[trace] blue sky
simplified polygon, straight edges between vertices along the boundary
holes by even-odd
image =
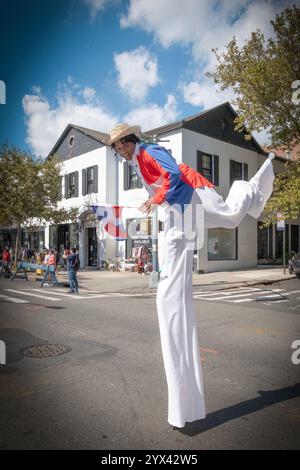
[[[210,48],[215,47],[223,48],[235,34],[240,44],[258,27],[269,37],[272,35],[271,19],[286,6],[294,2],[285,1],[227,0],[223,2],[209,0],[48,0],[0,1],[0,79],[6,83],[6,105],[0,105],[0,144],[5,140],[36,155],[46,155],[69,122],[106,132],[118,122],[126,121],[132,124],[140,124],[144,130],[171,122],[234,98],[230,90],[218,94],[213,82],[205,77],[205,72],[214,68],[215,60]],[[267,135],[264,130],[258,138],[262,144],[266,140]]]

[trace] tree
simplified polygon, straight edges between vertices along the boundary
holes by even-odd
[[[35,227],[40,225],[46,221],[56,224],[68,220],[75,220],[77,216],[77,210],[73,209],[67,210],[58,208],[58,203],[61,198],[61,178],[60,173],[61,163],[55,158],[44,160],[34,158],[30,154],[4,143],[0,152],[0,224],[13,226],[17,228],[17,235],[15,251],[15,262],[17,259],[18,247],[19,243],[21,226],[26,225],[29,227]]]
[[[232,88],[235,94],[234,104],[238,109],[239,116],[235,118],[236,130],[241,131],[247,129],[246,139],[250,139],[251,132],[268,129],[272,142],[271,148],[281,147],[283,149],[293,149],[300,141],[300,12],[300,8],[293,6],[278,14],[272,24],[274,31],[274,37],[266,41],[259,29],[252,33],[251,39],[247,40],[243,46],[239,48],[235,37],[227,44],[225,52],[221,53],[217,49],[213,49],[217,60],[216,71],[206,74],[216,82],[223,89]],[[294,219],[299,217],[300,207],[300,154],[297,162],[286,164],[284,172],[276,175],[273,196],[268,202],[265,208],[266,220],[269,224],[277,222],[277,213],[281,213],[285,219]]]
[[[237,131],[246,128],[250,132],[268,129],[270,133],[273,147],[282,146],[286,147],[293,146],[300,141],[300,105],[298,97],[300,88],[300,8],[294,6],[286,9],[271,22],[274,30],[274,38],[266,40],[259,29],[252,33],[251,39],[245,41],[244,46],[239,49],[235,36],[226,47],[226,52],[220,53],[218,49],[213,49],[217,60],[216,71],[208,72],[207,76],[214,79],[215,83],[219,84],[222,90],[232,88],[236,97],[232,103],[237,106],[239,114],[235,121]]]
[[[278,214],[280,214],[280,220],[296,219],[299,217],[300,211],[300,164],[297,162],[287,162],[285,165],[285,171],[277,175],[274,184],[273,196],[269,200],[264,210],[264,222],[263,226],[266,227],[277,221]]]

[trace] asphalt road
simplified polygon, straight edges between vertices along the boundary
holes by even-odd
[[[83,292],[77,297],[68,294],[66,289],[39,289],[34,282],[28,283],[17,279],[13,282],[0,279],[0,339],[6,343],[7,363],[0,366],[0,400],[1,416],[0,449],[243,449],[300,449],[300,366],[292,363],[292,342],[300,338],[300,281],[293,280],[262,288],[258,291],[233,289],[223,293],[197,288],[195,294],[201,358],[203,366],[207,415],[205,420],[188,424],[182,430],[174,430],[167,422],[167,391],[160,346],[160,342],[154,294],[131,296],[116,293],[94,296]],[[28,346],[50,343],[68,346],[72,350],[60,356],[47,358],[25,358],[21,351]],[[280,299],[260,299],[266,295],[277,295],[281,292]],[[267,289],[283,289],[275,293],[262,293]]]

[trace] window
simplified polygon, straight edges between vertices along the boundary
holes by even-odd
[[[70,174],[69,185],[69,197],[75,197],[76,189],[76,178],[75,173],[71,173],[73,174]]]
[[[208,154],[201,151],[197,151],[197,171],[202,174],[205,178],[217,186],[219,185],[219,156],[215,155]]]
[[[123,166],[124,178],[124,190],[134,189],[141,188],[143,187],[142,183],[139,178],[135,171],[133,166],[128,164],[128,162],[124,162]]]
[[[144,218],[140,219],[127,219],[127,231],[130,236],[126,239],[126,258],[137,258],[141,256],[140,251],[142,246],[143,248],[147,247],[146,253],[147,253],[149,257],[149,261],[151,259],[152,245],[151,233],[152,227],[152,218]]]
[[[248,181],[248,164],[231,160],[230,161],[230,186],[232,185],[235,180],[241,180]]]
[[[77,171],[69,174],[70,175],[65,175],[65,198],[79,197],[78,196],[78,171]]]
[[[89,194],[93,192],[94,190],[94,182],[95,174],[94,167],[92,167],[87,169],[87,193]]]
[[[82,170],[82,194],[84,195],[98,192],[98,165],[93,165],[95,166],[89,167],[87,168]]]
[[[74,135],[71,135],[69,138],[68,146],[71,148],[73,148],[75,142],[75,138]]]
[[[208,260],[234,260],[238,259],[237,253],[237,249],[238,229],[229,229],[217,228],[215,229],[208,229]]]
[[[272,259],[273,257],[273,228],[274,227],[270,226],[267,228],[263,228],[263,224],[260,220],[257,223],[257,237],[258,249],[258,253],[257,255],[258,259]]]

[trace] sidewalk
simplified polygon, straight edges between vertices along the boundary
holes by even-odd
[[[215,290],[222,290],[242,286],[265,284],[269,284],[280,281],[295,278],[295,275],[288,274],[288,268],[285,275],[282,267],[259,266],[244,270],[222,271],[203,274],[193,274],[193,285],[196,289],[207,288]],[[103,293],[121,291],[129,291],[133,293],[142,292],[152,292],[156,290],[149,287],[149,275],[145,276],[137,273],[125,272],[117,272],[82,270],[78,272],[79,287],[81,291]],[[60,273],[58,277],[59,281],[67,283],[67,273]]]

